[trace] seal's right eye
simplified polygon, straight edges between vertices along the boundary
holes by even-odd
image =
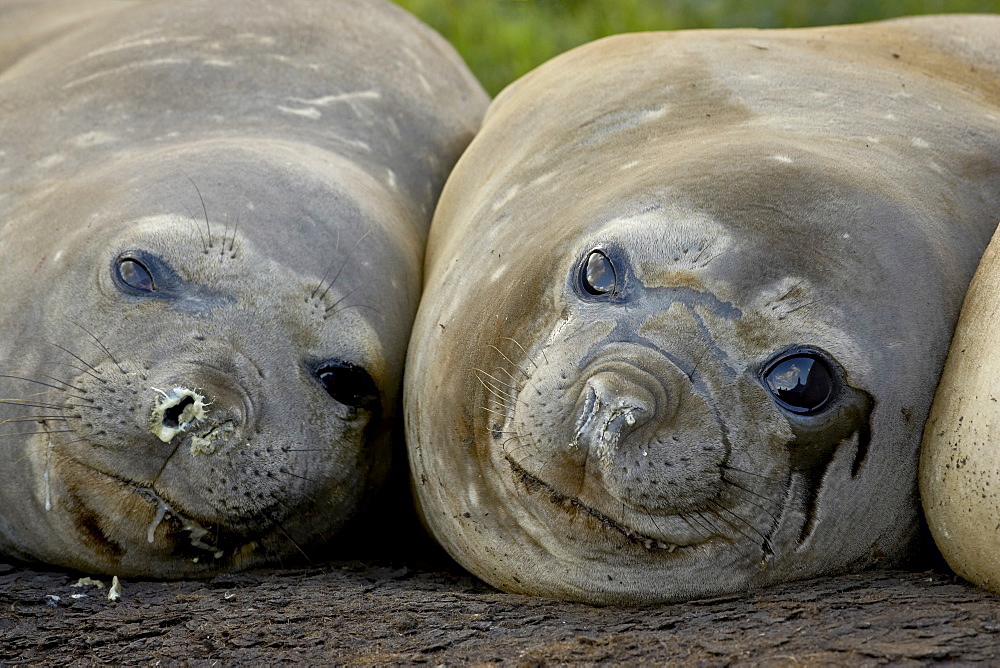
[[[124,257],[118,260],[116,272],[118,279],[124,284],[136,290],[143,292],[154,292],[156,288],[152,275],[149,269],[136,259],[129,257]]]
[[[606,254],[599,250],[591,251],[581,269],[580,279],[583,288],[587,294],[597,297],[609,295],[613,295],[616,291],[617,283],[617,275],[613,264]]]
[[[797,414],[811,414],[821,409],[829,402],[834,390],[834,378],[825,361],[817,354],[804,352],[777,359],[764,374],[765,385],[774,399],[785,409]]]

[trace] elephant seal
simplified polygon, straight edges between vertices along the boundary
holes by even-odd
[[[999,232],[994,237],[983,256],[964,301],[950,349],[925,428],[920,457],[919,488],[926,519],[934,540],[950,567],[963,578],[995,593],[1000,593],[1000,459],[997,452],[1000,418],[997,352],[1000,340],[997,306],[1000,301],[1000,236]]]
[[[1000,202],[1000,16],[905,19],[857,26],[768,31],[746,30],[634,34],[604,39],[555,58],[501,92],[445,186],[430,232],[422,298],[408,352],[404,403],[414,488],[427,526],[458,563],[503,590],[601,603],[662,601],[712,595],[798,578],[902,562],[918,532],[917,447],[962,297],[994,227]]]
[[[448,171],[477,128],[489,100],[455,52],[436,33],[393,4],[376,0],[153,0],[146,2],[97,2],[89,20],[77,1],[72,25],[36,31],[53,37],[13,51],[0,77],[0,435],[0,554],[87,571],[163,578],[198,576],[293,557],[334,535],[355,513],[387,473],[407,340],[419,296],[422,255],[431,214]],[[64,3],[40,3],[37,25],[50,25],[45,10]]]

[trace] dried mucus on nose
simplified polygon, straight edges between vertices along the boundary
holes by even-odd
[[[153,388],[160,395],[156,400],[150,419],[150,431],[162,441],[168,444],[177,434],[187,431],[192,425],[206,417],[208,413],[207,406],[204,396],[193,390],[176,386],[169,393]]]

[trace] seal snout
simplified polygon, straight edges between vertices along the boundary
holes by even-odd
[[[698,393],[689,377],[670,358],[655,351],[629,344],[616,343],[605,347],[598,357],[581,370],[575,393],[575,401],[567,416],[565,463],[578,467],[575,474],[545,472],[548,478],[566,486],[575,485],[591,490],[588,497],[596,499],[607,493],[615,504],[623,504],[643,516],[651,512],[662,515],[698,508],[716,493],[720,481],[719,466],[725,455],[724,439],[707,399]],[[547,426],[539,423],[532,433],[543,433]]]
[[[164,443],[180,443],[183,438],[190,443],[192,455],[214,454],[228,444],[240,442],[246,423],[246,402],[240,387],[222,374],[210,373],[203,369],[197,378],[176,379],[166,387],[173,388],[168,391],[154,387],[150,388],[153,394],[149,418],[149,431]]]
[[[574,444],[579,444],[605,461],[613,456],[614,451],[655,414],[657,405],[655,396],[649,389],[618,372],[607,370],[598,373],[589,378],[585,384],[578,404]]]

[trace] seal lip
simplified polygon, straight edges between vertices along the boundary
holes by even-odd
[[[146,483],[103,470],[84,460],[70,453],[64,453],[62,457],[91,474],[111,481],[130,494],[134,494],[153,507],[154,515],[158,511],[157,502],[149,498],[150,493],[163,503],[169,506],[170,514],[185,524],[195,524],[203,527],[207,527],[210,532],[219,533],[219,528],[227,534],[239,536],[243,539],[249,540],[266,532],[245,533],[235,526],[228,523],[210,520],[188,511],[183,504],[179,503],[164,492],[156,488],[156,479],[152,480]]]
[[[155,481],[145,484],[100,470],[75,457],[70,457],[74,463],[90,472],[113,482],[132,498],[137,498],[150,507],[153,517],[146,530],[145,540],[141,539],[142,534],[135,533],[135,542],[154,544],[155,531],[162,523],[169,522],[172,526],[166,537],[159,539],[172,546],[175,556],[182,559],[210,555],[214,563],[219,564],[239,554],[241,549],[274,534],[276,530],[280,531],[278,522],[273,522],[262,530],[248,530],[224,521],[210,520],[191,512],[167,493],[156,487]]]
[[[518,464],[509,454],[503,455],[516,478],[527,487],[529,492],[541,490],[547,493],[552,504],[558,508],[567,511],[572,508],[593,518],[619,534],[626,540],[634,545],[642,547],[648,551],[673,554],[686,549],[706,544],[714,538],[726,539],[724,536],[716,536],[700,542],[678,543],[647,535],[634,530],[630,527],[609,517],[600,511],[588,505],[578,498],[558,491],[545,481],[530,473]]]

